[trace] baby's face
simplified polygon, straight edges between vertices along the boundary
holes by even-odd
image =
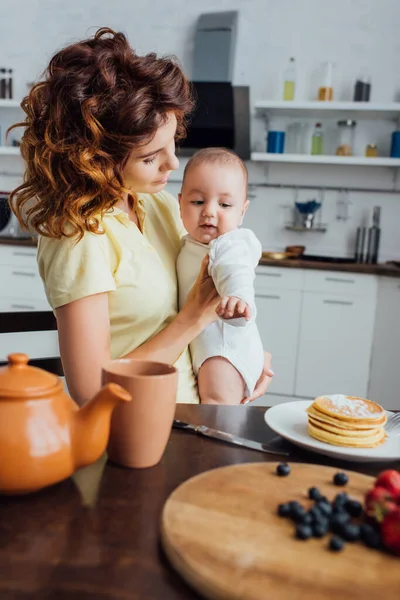
[[[216,164],[202,163],[191,168],[184,180],[179,198],[182,220],[187,231],[194,239],[202,243],[207,244],[214,239],[223,234],[234,230],[240,226],[248,206],[245,178],[240,166],[232,164],[222,165]]]

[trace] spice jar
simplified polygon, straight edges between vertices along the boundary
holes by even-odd
[[[337,122],[338,127],[339,137],[338,145],[336,151],[336,155],[343,156],[352,156],[353,150],[355,129],[356,125],[356,121],[352,120],[342,120]]]
[[[377,145],[375,144],[369,144],[366,146],[365,155],[367,157],[377,157],[378,153],[377,152]]]

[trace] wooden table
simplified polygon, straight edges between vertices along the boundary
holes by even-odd
[[[193,599],[198,597],[170,567],[159,545],[159,525],[162,508],[169,494],[182,482],[194,475],[216,467],[244,462],[275,461],[279,458],[204,438],[174,429],[165,454],[159,466],[145,470],[130,470],[107,464],[102,460],[76,474],[74,478],[34,495],[17,498],[0,497],[0,600],[68,600],[72,599],[85,600],[158,600]],[[204,424],[260,441],[271,441],[275,435],[266,427],[263,417],[264,407],[226,407],[178,405],[177,418],[199,424]],[[376,475],[383,466],[339,462],[286,445],[291,449],[290,461],[312,462],[345,468]],[[394,467],[400,468],[400,460]]]

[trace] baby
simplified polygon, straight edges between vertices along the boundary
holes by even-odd
[[[249,229],[239,229],[249,204],[247,197],[247,170],[242,160],[232,151],[222,148],[207,148],[196,153],[186,165],[179,201],[182,219],[187,232],[177,262],[180,307],[184,304],[199,272],[202,260],[208,252],[209,258],[209,273],[221,298],[217,308],[218,320],[207,327],[190,345],[194,371],[198,378],[200,401],[205,404],[239,404],[244,397],[251,396],[263,369],[264,357],[261,339],[255,322],[256,312],[253,283],[255,276],[254,268],[258,265],[262,250],[260,242]]]

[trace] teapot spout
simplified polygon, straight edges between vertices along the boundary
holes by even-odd
[[[102,455],[106,448],[109,436],[112,411],[120,401],[125,402],[131,401],[131,396],[126,390],[116,383],[108,383],[99,391],[97,395],[73,415],[73,421],[71,429],[72,435],[72,445],[76,469],[90,464],[96,461]]]

